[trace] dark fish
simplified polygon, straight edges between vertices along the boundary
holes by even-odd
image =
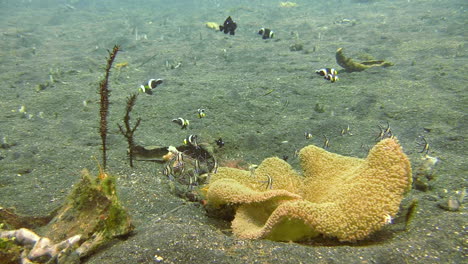
[[[231,35],[235,35],[235,31],[237,27],[237,24],[233,21],[231,17],[229,16],[224,22],[224,24],[219,26],[220,31],[222,31],[226,34],[228,33]]]
[[[261,28],[258,33],[260,35],[262,35],[262,39],[264,39],[273,38],[274,36],[274,32],[271,30],[267,28]]]
[[[218,147],[220,147],[220,148],[224,146],[225,142],[221,139],[223,138],[220,138],[216,140],[215,141]]]

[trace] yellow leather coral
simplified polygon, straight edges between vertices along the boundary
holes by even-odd
[[[211,177],[207,192],[207,200],[209,205],[238,204],[237,210],[232,225],[234,234],[241,238],[253,239],[264,238],[285,241],[294,241],[319,235],[335,237],[342,241],[353,241],[362,239],[385,226],[397,213],[404,193],[410,189],[412,179],[410,162],[396,139],[384,139],[374,146],[366,159],[347,157],[328,152],[315,146],[307,146],[300,151],[301,165],[304,171],[302,176],[293,170],[289,164],[278,158],[267,158],[254,172],[222,167]]]

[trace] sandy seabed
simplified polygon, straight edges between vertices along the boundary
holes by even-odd
[[[155,263],[157,255],[167,263],[461,263],[466,257],[466,208],[451,212],[439,207],[450,197],[458,197],[466,189],[467,174],[465,134],[468,130],[467,107],[467,4],[463,1],[325,1],[314,3],[299,0],[297,8],[280,8],[278,1],[141,1],[131,5],[113,1],[0,1],[0,140],[0,205],[26,215],[45,215],[61,204],[84,167],[97,172],[96,158],[100,155],[98,88],[106,62],[107,50],[118,44],[123,49],[117,56],[116,63],[128,62],[128,66],[112,70],[110,82],[111,96],[108,172],[118,176],[119,195],[134,219],[136,233],[125,240],[119,240],[85,260],[84,263]],[[197,134],[201,141],[212,143],[221,136],[227,144],[215,153],[220,160],[242,160],[256,165],[269,156],[288,156],[291,164],[299,169],[294,151],[310,144],[322,146],[325,136],[330,139],[330,151],[349,156],[364,157],[375,142],[380,126],[390,125],[416,170],[422,161],[420,136],[424,136],[430,145],[429,155],[440,159],[428,191],[412,190],[404,202],[414,199],[420,200],[416,216],[407,231],[400,220],[367,240],[356,243],[339,243],[333,240],[321,239],[298,243],[238,240],[229,231],[229,222],[208,217],[200,204],[188,202],[171,193],[161,165],[139,162],[133,170],[128,166],[125,140],[119,133],[117,124],[122,122],[126,98],[150,78],[163,78],[164,82],[152,96],[141,94],[131,117],[140,117],[142,122],[136,133],[136,141],[143,145],[180,145],[188,134]],[[341,71],[335,60],[335,50],[344,48],[346,55],[361,61],[373,57],[393,62],[396,66],[349,73]],[[238,24],[236,35],[231,36],[206,28],[205,22],[222,22],[229,14]],[[338,68],[340,80],[332,84],[314,73],[324,67]],[[275,31],[275,39],[264,40],[256,34],[260,27],[268,27]],[[170,120],[179,117],[192,120],[188,130],[182,130]],[[207,116],[201,120],[196,117],[198,108],[206,109]],[[353,135],[341,136],[340,131],[349,125]],[[301,51],[291,51],[291,45],[303,47]],[[308,140],[303,137],[308,131],[315,136]]]

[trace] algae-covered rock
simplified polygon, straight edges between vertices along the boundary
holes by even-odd
[[[356,62],[352,59],[347,57],[343,54],[343,48],[339,48],[336,53],[336,60],[338,64],[342,67],[348,72],[362,71],[372,67],[387,67],[395,65],[391,62],[387,62],[383,60],[372,60],[360,62]]]
[[[93,252],[100,246],[117,237],[128,235],[134,228],[127,212],[120,202],[116,193],[116,178],[101,171],[97,178],[92,179],[87,170],[83,170],[81,181],[77,183],[63,205],[49,216],[38,219],[50,219],[45,226],[42,221],[37,221],[22,228],[27,219],[34,219],[29,216],[19,216],[8,210],[2,209],[0,213],[0,224],[4,223],[7,228],[18,228],[11,230],[0,230],[0,256],[20,259],[24,263],[33,263],[28,261],[43,263],[79,263],[80,258],[87,256]],[[19,250],[11,247],[11,240],[16,241],[19,246]],[[35,229],[33,231],[27,228]],[[20,255],[22,251],[26,252]]]
[[[127,212],[120,202],[116,193],[116,178],[103,172],[102,171],[96,179],[92,179],[87,170],[83,170],[81,181],[76,185],[64,204],[47,226],[42,230],[52,241],[60,241],[74,235],[81,235],[83,241],[94,240],[93,246],[84,252],[92,251],[92,250],[113,238],[129,234],[134,228]]]

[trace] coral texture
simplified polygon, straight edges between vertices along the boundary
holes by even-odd
[[[363,239],[384,226],[397,214],[404,193],[410,189],[412,180],[410,162],[396,139],[384,139],[374,146],[366,159],[347,157],[328,152],[315,146],[307,146],[300,151],[301,165],[304,171],[302,176],[293,170],[289,164],[278,158],[267,158],[254,172],[222,167],[211,177],[207,192],[208,205],[217,206],[225,204],[238,204],[237,210],[232,225],[234,234],[241,238],[253,239],[264,238],[274,240],[295,241],[320,235],[335,237],[342,241],[353,241]]]

